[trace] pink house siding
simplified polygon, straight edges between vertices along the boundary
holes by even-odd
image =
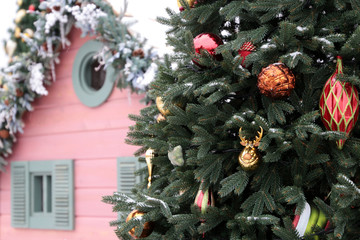
[[[34,111],[25,115],[25,133],[19,136],[14,148],[14,152],[8,159],[9,163],[16,161],[35,161],[65,159],[74,159],[75,211],[75,229],[71,231],[41,230],[15,228],[11,227],[11,200],[10,177],[10,165],[4,173],[0,173],[0,240],[34,239],[39,240],[113,240],[117,239],[109,222],[116,219],[117,214],[112,212],[111,206],[101,202],[102,196],[111,195],[117,188],[117,167],[116,157],[131,156],[137,148],[124,143],[129,126],[135,124],[128,119],[128,114],[137,114],[145,106],[139,103],[143,96],[131,94],[126,90],[114,89],[109,99],[102,105],[96,108],[89,108],[83,105],[77,98],[73,89],[71,76],[72,72],[72,65],[78,49],[90,38],[80,38],[79,30],[74,29],[69,37],[72,44],[68,49],[62,50],[60,57],[61,63],[56,66],[57,80],[48,88],[49,95],[37,100],[34,105]]]

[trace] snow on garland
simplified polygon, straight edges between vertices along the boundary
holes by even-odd
[[[22,133],[24,124],[22,118],[23,113],[32,110],[32,103],[35,98],[49,94],[45,86],[56,80],[55,71],[55,65],[60,61],[58,57],[60,47],[65,48],[71,44],[67,36],[73,26],[82,29],[82,36],[95,35],[97,40],[104,43],[104,47],[96,56],[101,66],[107,67],[112,64],[119,72],[118,88],[130,87],[133,91],[140,92],[145,91],[156,74],[157,68],[154,62],[158,57],[151,48],[145,46],[145,41],[139,36],[134,36],[129,33],[128,26],[121,21],[124,13],[117,15],[106,1],[96,0],[45,0],[40,3],[37,11],[27,11],[27,15],[34,18],[35,32],[20,33],[19,36],[27,45],[28,50],[19,52],[15,41],[10,38],[6,45],[6,51],[11,60],[8,66],[0,71],[0,131],[6,131],[5,137],[0,136],[0,170],[4,170],[7,163],[5,159],[12,151],[12,147],[16,140],[16,136],[18,132]]]

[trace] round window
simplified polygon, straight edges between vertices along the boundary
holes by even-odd
[[[103,47],[102,43],[92,40],[87,42],[79,49],[74,62],[72,73],[73,86],[76,94],[80,101],[85,105],[89,107],[95,107],[101,105],[110,95],[113,89],[115,82],[115,71],[112,66],[108,66],[106,70],[99,63],[94,57]]]

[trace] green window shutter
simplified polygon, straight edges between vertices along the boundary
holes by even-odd
[[[53,161],[53,200],[54,222],[54,229],[69,230],[74,230],[74,193],[73,160],[59,160],[57,161]]]
[[[11,222],[13,227],[25,228],[28,227],[29,209],[29,195],[28,188],[29,183],[28,162],[12,162],[11,165]]]
[[[137,157],[120,157],[117,159],[118,185],[118,191],[122,193],[129,194],[131,194],[131,191],[135,186],[137,184],[142,180],[142,176],[136,176],[134,173],[145,165],[139,162]]]

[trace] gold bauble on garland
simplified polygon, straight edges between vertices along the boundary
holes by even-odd
[[[34,34],[34,31],[32,29],[28,28],[26,30],[25,28],[23,35],[24,35],[29,38],[32,38]],[[23,43],[25,40],[23,37],[22,39]]]
[[[135,231],[136,227],[132,228],[129,232],[130,235],[135,239],[144,238],[149,236],[152,232],[154,228],[153,223],[154,222],[146,222],[145,221],[143,230],[141,234],[141,235],[137,237],[135,234]],[[130,213],[126,219],[126,222],[134,218],[135,218],[139,217],[137,218],[144,217],[142,216],[146,213],[137,210],[135,209]]]
[[[21,9],[16,13],[15,22],[17,25],[26,15],[27,14],[25,9]]]
[[[21,33],[21,29],[19,27],[15,27],[14,34],[15,38],[19,38]]]
[[[7,54],[9,57],[10,58],[12,57],[17,47],[17,43],[15,41],[9,40],[8,40],[6,44],[6,45],[5,49]]]

